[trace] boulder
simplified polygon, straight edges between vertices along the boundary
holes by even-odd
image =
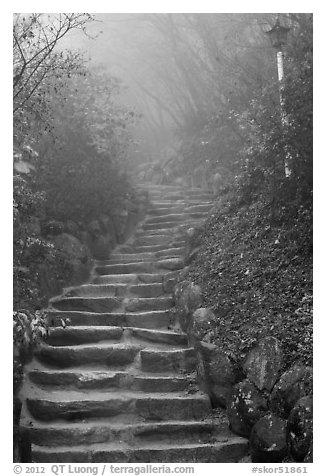
[[[68,234],[72,235],[78,238],[80,238],[80,229],[77,223],[71,220],[67,220],[64,227],[64,231]]]
[[[102,214],[104,215],[101,215],[98,221],[102,232],[103,234],[107,234],[108,232],[112,235],[116,234],[115,233],[114,223],[110,216],[106,215]]]
[[[248,379],[255,384],[257,388],[261,390],[265,389],[271,391],[278,377],[282,364],[282,351],[280,342],[274,337],[269,336],[259,340],[258,344],[248,353],[243,366],[244,371]]]
[[[95,239],[100,236],[101,232],[101,228],[100,224],[98,220],[93,220],[88,224],[87,229],[91,238],[94,239]]]
[[[271,407],[273,411],[283,417],[287,418],[290,412],[298,400],[302,397],[312,394],[313,388],[313,375],[312,368],[303,366],[301,363],[295,363],[285,372],[281,376],[281,377],[274,387],[271,394]]]
[[[176,272],[173,272],[163,275],[163,289],[165,293],[173,293],[174,289],[176,285],[177,279],[177,274]]]
[[[100,235],[94,239],[90,241],[88,241],[90,250],[91,250],[92,256],[96,259],[101,260],[105,260],[110,258],[110,256],[111,252],[114,247],[115,242],[111,235],[109,233],[106,235]]]
[[[269,413],[256,422],[252,429],[250,436],[250,447],[252,462],[263,463],[273,463],[282,462],[283,459],[287,454],[286,421],[274,414]]]
[[[313,422],[313,402],[312,397],[306,396],[299,399],[289,415],[287,429],[287,436],[289,448],[293,458],[297,461],[303,461],[311,449],[311,459],[312,457]]]
[[[248,380],[245,380],[234,386],[232,394],[227,406],[227,414],[229,419],[231,430],[235,433],[241,436],[249,437],[253,425],[267,413],[268,408],[267,401],[260,391],[256,388],[254,384]]]
[[[183,281],[176,286],[175,291],[175,301],[176,309],[182,331],[187,332],[188,327],[191,323],[191,317],[193,312],[202,305],[202,297],[201,288],[193,283],[189,281]]]
[[[238,380],[238,375],[229,357],[215,345],[202,342],[197,342],[195,347],[197,358],[197,373],[198,385],[203,391],[209,395],[213,408],[220,406],[225,408],[231,396],[233,390],[233,386]]]
[[[56,220],[50,220],[42,223],[41,227],[42,231],[42,234],[46,236],[53,236],[60,235],[64,230],[64,223],[60,221]]]
[[[67,233],[63,233],[56,236],[53,241],[56,247],[63,255],[67,260],[72,261],[76,260],[82,262],[80,263],[86,264],[89,259],[89,253],[87,247],[83,244],[74,236]]]
[[[190,323],[187,331],[189,344],[192,345],[199,341],[204,341],[210,331],[214,325],[216,318],[214,313],[211,309],[207,308],[197,308],[192,314]]]
[[[313,463],[313,445],[312,442],[307,453],[303,461],[305,463]]]
[[[37,235],[37,236],[41,235],[41,227],[40,220],[38,217],[32,216],[29,219],[29,221],[26,226],[27,228],[27,233],[33,235]]]

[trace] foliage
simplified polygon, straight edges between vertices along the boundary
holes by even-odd
[[[119,91],[119,81],[107,76],[103,70],[89,72],[84,76],[73,78],[67,83],[63,102],[53,98],[53,134],[55,138],[54,147],[50,134],[45,138],[40,147],[44,152],[42,162],[37,170],[37,182],[47,191],[46,212],[48,216],[62,220],[72,219],[78,222],[87,223],[102,214],[112,214],[122,207],[125,194],[132,191],[125,172],[125,160],[130,141],[128,129],[134,118],[134,113],[116,105],[115,98]]]
[[[75,73],[80,71],[81,59],[80,54],[67,51],[58,50],[59,41],[72,30],[77,29],[85,30],[86,24],[93,19],[89,14],[62,13],[56,14],[46,14],[34,13],[26,15],[16,13],[14,17],[13,34],[13,89],[14,111],[16,130],[27,133],[31,129],[30,122],[40,122],[47,119],[48,107],[48,96],[50,88],[54,87],[57,93],[63,83],[64,79]]]

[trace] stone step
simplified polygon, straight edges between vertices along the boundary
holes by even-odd
[[[122,298],[112,297],[63,297],[65,296],[50,300],[52,308],[59,310],[72,311],[76,310],[77,311],[102,312],[105,313],[117,310],[121,308],[122,302]]]
[[[58,369],[86,365],[92,365],[96,364],[105,367],[112,366],[118,368],[122,368],[129,364],[133,363],[143,346],[139,344],[126,344],[97,343],[93,344],[83,344],[75,346],[51,346],[44,344],[40,345],[34,354],[36,359],[43,364]]]
[[[72,463],[104,463],[108,462],[115,463],[231,463],[235,463],[241,460],[248,452],[248,442],[244,438],[238,437],[234,437],[230,441],[204,444],[197,443],[180,445],[166,444],[151,445],[145,448],[141,447],[135,448],[130,447],[126,448],[120,448],[115,445],[101,445],[73,447],[67,446],[48,449],[38,446],[33,446],[33,461],[37,463],[55,462]]]
[[[101,313],[107,313],[112,311],[123,310],[130,312],[160,310],[166,310],[173,306],[174,301],[172,297],[168,296],[166,297],[141,298],[135,297],[126,298],[106,297],[62,297],[59,299],[51,302],[53,308],[65,311],[81,311]],[[165,259],[162,267],[168,266]],[[172,264],[169,269],[173,269],[172,266],[177,266]]]
[[[68,346],[112,340],[125,340],[139,339],[152,342],[183,346],[187,345],[187,338],[186,334],[167,331],[152,330],[134,327],[122,328],[124,327],[102,326],[70,326],[65,328],[59,327],[50,327],[48,330],[48,336],[45,342],[51,346]]]
[[[164,351],[160,351],[144,349],[140,351],[141,361],[141,369],[146,372],[151,372],[155,373],[160,372],[181,372],[179,371],[191,372],[196,369],[196,355],[193,348],[186,348],[188,349],[183,349]]]
[[[173,317],[171,310],[139,312],[129,313],[125,312],[121,313],[100,313],[77,311],[59,311],[51,309],[47,311],[49,325],[54,326],[70,325],[75,326],[111,326],[134,327],[138,327],[150,329],[159,329],[166,328],[173,324]]]
[[[167,208],[181,206],[185,207],[187,204],[187,203],[184,199],[180,200],[165,199],[161,198],[162,199],[152,200],[151,201],[152,209]]]
[[[102,422],[92,422],[92,424],[78,423],[51,425],[44,426],[39,424],[31,429],[31,440],[33,444],[44,447],[69,445],[73,441],[75,445],[79,445],[117,442],[137,445],[156,442],[161,442],[165,440],[169,442],[209,443],[213,436],[215,440],[224,440],[228,437],[232,436],[229,431],[226,424],[218,424],[211,421],[184,421],[149,423],[123,424],[113,424],[109,425],[105,424]]]
[[[168,258],[157,260],[155,264],[156,268],[161,269],[173,271],[177,270],[181,270],[184,266],[184,262],[183,258],[175,257],[173,258]]]
[[[207,204],[213,205],[213,202],[211,197],[208,199],[197,199],[192,198],[187,200],[187,205],[188,207],[200,205],[209,205]]]
[[[162,283],[163,278],[162,274],[154,273],[144,273],[136,274],[131,273],[129,274],[121,274],[103,275],[95,277],[93,281],[94,284],[149,284]]]
[[[115,391],[119,389],[148,392],[178,392],[186,390],[193,381],[192,377],[182,376],[156,376],[143,374],[135,375],[121,371],[92,370],[72,369],[65,369],[61,370],[33,370],[28,373],[28,377],[31,382],[44,388],[82,390],[94,390]]]
[[[168,242],[171,240],[171,231],[174,231],[170,229],[165,229],[163,232],[162,229],[153,229],[145,230],[141,228],[134,233],[135,238],[143,238],[150,237],[154,235],[161,235],[159,236],[165,235]]]
[[[198,213],[196,212],[208,213],[211,209],[213,205],[212,203],[207,203],[205,204],[193,205],[188,207],[187,210],[188,213]]]
[[[170,419],[199,420],[207,415],[210,410],[209,397],[199,392],[192,395],[173,393],[166,393],[162,394],[156,393],[133,392],[105,393],[95,393],[93,390],[91,394],[74,392],[74,396],[68,392],[60,391],[57,396],[53,391],[48,398],[26,398],[27,409],[35,419],[41,421],[50,421],[60,419],[68,421],[78,421],[88,418],[99,418],[123,416],[132,418],[136,417],[136,420],[165,421]]]
[[[168,240],[168,244],[166,241],[165,244],[141,245],[134,245],[136,244],[124,246],[123,248],[120,248],[121,251],[122,249],[127,252],[135,253],[140,252],[155,252],[165,250],[167,250],[169,246],[169,241],[171,240]]]
[[[162,281],[161,283],[141,284],[126,284],[122,283],[108,284],[89,284],[80,286],[73,289],[64,295],[70,297],[114,297],[133,296],[146,298],[147,297],[161,297],[164,293]]]
[[[157,251],[155,254],[157,258],[163,258],[174,257],[182,257],[185,253],[185,247],[176,247],[165,250]]]
[[[147,298],[128,298],[124,300],[124,309],[128,312],[153,311],[151,310],[167,310],[171,308],[174,304],[174,300],[172,296],[167,297]]]
[[[124,329],[122,327],[104,326],[89,326],[85,327],[81,326],[74,327],[73,325],[65,328],[61,327],[52,327],[48,328],[48,336],[45,341],[49,346],[73,346],[75,345],[100,342],[110,340],[120,340],[123,336]]]
[[[155,253],[151,252],[135,253],[121,253],[115,252],[117,253],[112,253],[109,260],[105,260],[99,261],[95,263],[97,265],[110,264],[112,260],[120,260],[133,259],[141,261],[144,260],[148,260],[155,259]]]
[[[160,235],[150,235],[146,237],[136,237],[133,244],[136,246],[157,245],[165,245],[166,248],[167,236],[163,234],[158,234]]]
[[[162,206],[155,207],[147,209],[147,213],[152,216],[163,216],[170,213],[184,213],[185,207],[185,203],[180,205]]]
[[[179,225],[183,223],[182,221],[178,222],[174,221],[165,221],[167,222],[151,223],[145,223],[142,225],[142,229],[146,231],[151,230],[161,230],[162,234],[168,230],[172,228],[176,228]]]
[[[162,215],[150,218],[145,221],[146,224],[151,224],[165,222],[181,222],[187,219],[187,215],[183,213],[167,213],[166,215]]]
[[[120,274],[150,273],[154,271],[153,262],[140,261],[140,262],[131,263],[109,264],[97,266],[95,268],[95,272],[101,275]]]
[[[211,192],[206,192],[202,190],[190,190],[185,192],[185,196],[187,199],[206,200],[212,200],[213,198],[213,196]]]

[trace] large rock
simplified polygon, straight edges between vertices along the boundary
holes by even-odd
[[[244,380],[233,387],[233,392],[227,406],[227,413],[232,431],[242,436],[249,437],[252,427],[261,417],[265,415],[268,409],[266,400],[259,390],[248,380]]]
[[[77,260],[84,264],[89,260],[89,253],[87,247],[83,244],[74,236],[67,233],[62,233],[54,238],[54,242],[56,247],[69,261],[73,261]]]
[[[287,455],[286,423],[286,421],[273,414],[269,413],[256,422],[252,429],[250,437],[250,446],[252,462],[263,463],[265,462],[272,463],[282,462],[283,458]]]
[[[202,297],[201,288],[193,283],[189,281],[183,281],[176,286],[175,291],[175,301],[176,309],[180,324],[182,330],[186,333],[188,328],[191,323],[191,317],[193,312],[202,305]]]
[[[189,344],[192,345],[199,341],[204,341],[209,342],[209,333],[214,326],[216,318],[213,311],[208,308],[197,308],[192,314],[190,323],[187,331],[188,335]]]
[[[311,367],[306,367],[299,363],[295,363],[290,369],[283,373],[281,377],[274,387],[271,394],[271,407],[276,414],[277,412],[280,416],[287,417],[298,400],[302,397],[312,394],[313,388],[313,373]]]
[[[54,236],[59,235],[63,232],[64,228],[64,223],[60,221],[56,220],[51,220],[47,221],[44,221],[41,225],[42,234],[46,236],[51,235],[49,236]]]
[[[71,220],[67,220],[65,224],[64,231],[68,234],[75,236],[76,238],[80,238],[81,234],[81,231],[77,223]]]
[[[197,342],[195,347],[197,358],[197,369],[198,385],[203,391],[209,395],[213,407],[217,407],[219,406],[226,407],[227,403],[230,399],[233,390],[233,386],[238,380],[238,375],[229,357],[215,345],[202,342]]]
[[[288,421],[287,432],[289,448],[293,458],[297,461],[303,461],[310,450],[312,455],[313,424],[313,402],[312,397],[307,396],[302,398],[296,403],[289,416]]]
[[[274,385],[278,377],[282,364],[282,352],[281,345],[277,339],[269,336],[261,339],[255,347],[249,352],[247,357],[244,362],[243,367],[248,379],[254,383],[258,389],[262,390],[263,389],[270,391]]]

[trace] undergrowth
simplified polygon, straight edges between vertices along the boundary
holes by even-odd
[[[238,205],[229,194],[218,199],[215,209],[200,233],[201,248],[190,268],[188,277],[202,288],[204,300],[204,306],[212,308],[216,317],[212,325],[209,340],[219,346],[238,361],[242,359],[258,338],[268,335],[273,336],[280,340],[283,346],[285,368],[295,361],[299,360],[306,365],[312,365],[312,208],[300,206],[295,202],[273,209],[264,199],[260,199],[249,205]]]

